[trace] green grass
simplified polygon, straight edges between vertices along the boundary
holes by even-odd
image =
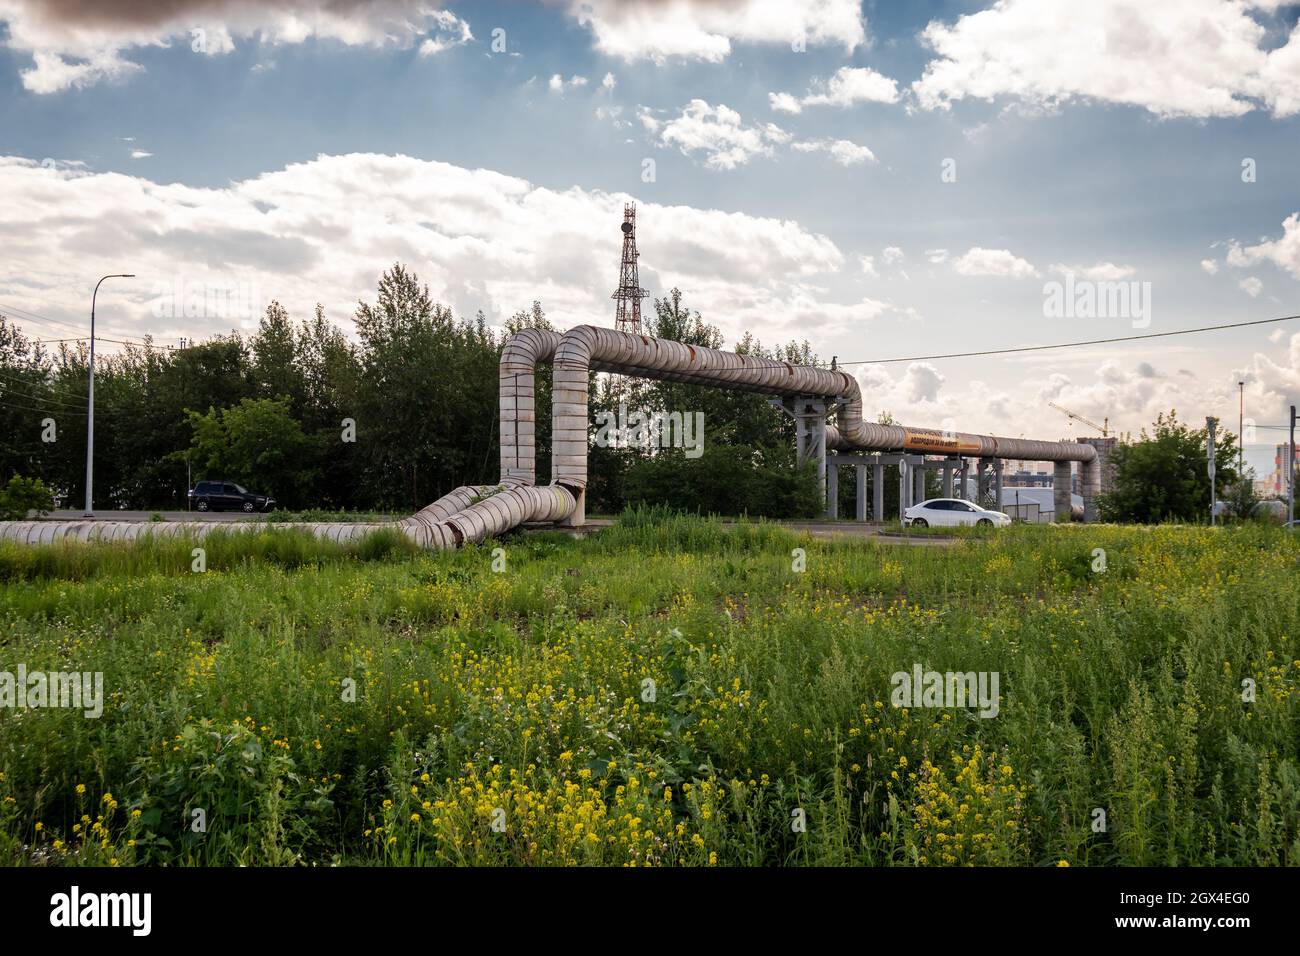
[[[190,541],[139,542],[130,546],[0,547],[0,670],[104,672],[104,717],[88,720],[79,710],[0,710],[0,860],[16,864],[492,864],[905,865],[944,864],[1199,865],[1300,863],[1300,549],[1284,531],[1267,528],[1017,526],[935,547],[792,535],[770,524],[737,525],[643,510],[584,540],[543,533],[446,554],[413,553],[392,535],[338,547],[289,531],[209,536],[206,573],[192,573]],[[968,709],[892,707],[891,675],[920,663],[926,670],[999,672],[1002,710],[989,720]],[[1255,682],[1255,701],[1242,702],[1244,679]]]

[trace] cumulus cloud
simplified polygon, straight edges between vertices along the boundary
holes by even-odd
[[[822,139],[822,140],[794,142],[791,148],[801,152],[825,152],[836,162],[844,166],[859,165],[866,162],[876,162],[876,157],[869,148],[843,139]]]
[[[898,423],[930,427],[956,427],[964,431],[1048,440],[1071,439],[1091,433],[1090,429],[1046,408],[1050,400],[1098,422],[1109,417],[1112,428],[1139,430],[1171,407],[1186,411],[1212,408],[1236,400],[1236,373],[1216,383],[1201,383],[1184,370],[1175,378],[1164,374],[1149,361],[1129,363],[1106,359],[1071,375],[1061,371],[1053,361],[1039,371],[1030,366],[1005,379],[1005,387],[979,378],[953,384],[944,373],[929,362],[915,362],[899,373],[886,366],[860,366],[857,374],[867,415],[873,417],[887,410]],[[1300,375],[1282,365],[1273,375],[1279,381],[1292,374],[1300,385]],[[1292,364],[1300,369],[1300,344],[1292,348]]]
[[[1209,258],[1201,260],[1200,265],[1203,271],[1210,275],[1214,275],[1218,272],[1219,266],[1215,260]]]
[[[1133,276],[1136,272],[1135,267],[1117,265],[1110,262],[1102,262],[1091,266],[1074,266],[1057,263],[1050,267],[1051,271],[1063,275],[1072,275],[1078,278],[1094,281],[1116,281]]]
[[[566,89],[574,89],[583,87],[588,84],[587,78],[579,75],[572,75],[567,80],[561,75],[557,73],[552,75],[548,82],[548,88],[551,92],[562,93]]]
[[[606,54],[627,60],[648,59],[660,61],[673,57],[719,62],[729,57],[734,43],[839,45],[847,54],[866,41],[866,23],[858,0],[568,0],[569,15],[592,31],[597,49]]]
[[[706,166],[717,169],[733,169],[748,162],[755,156],[771,156],[775,146],[789,142],[790,134],[773,124],[745,126],[739,113],[723,104],[714,107],[702,99],[692,99],[678,117],[665,121],[658,119],[651,110],[643,109],[639,115],[643,125],[661,145],[678,148],[684,155],[703,155]]]
[[[1258,297],[1263,287],[1262,281],[1255,276],[1250,276],[1241,280],[1238,284],[1240,288],[1253,298]]]
[[[1283,235],[1276,239],[1262,241],[1257,245],[1242,247],[1234,242],[1230,247],[1227,258],[1229,265],[1236,267],[1247,267],[1262,261],[1268,261],[1287,272],[1296,279],[1300,279],[1300,213],[1293,213],[1282,223]]]
[[[33,59],[31,67],[20,72],[24,88],[43,95],[128,78],[144,69],[130,58],[131,50],[179,45],[197,54],[220,55],[233,51],[236,39],[253,39],[270,44],[300,43],[312,38],[334,40],[350,46],[417,48],[427,57],[473,39],[467,24],[450,12],[431,8],[427,0],[175,0],[149,4],[126,0],[0,0],[0,20],[8,27],[8,47]]]
[[[798,98],[788,93],[769,93],[769,103],[773,110],[799,114],[805,106],[827,105],[845,108],[864,102],[896,103],[900,97],[896,81],[869,68],[861,67],[842,67],[827,82],[816,82],[805,96]]]
[[[997,277],[1024,278],[1037,276],[1038,272],[1032,264],[1005,249],[991,249],[980,247],[973,247],[967,252],[953,261],[954,271],[960,275],[970,277],[992,276]]]
[[[947,23],[933,20],[922,33],[922,41],[937,54],[912,87],[922,108],[945,108],[966,97],[989,100],[1006,95],[1039,107],[1081,98],[1137,106],[1163,117],[1238,116],[1261,107],[1271,109],[1276,117],[1300,113],[1300,25],[1283,45],[1268,49],[1266,29],[1251,13],[1278,8],[1278,0],[1147,0],[1141,4],[1123,0],[1002,0],[991,7]]]
[[[433,18],[435,35],[428,37],[421,42],[418,51],[424,57],[433,56],[469,42],[474,38],[468,24],[448,11],[434,11],[427,15]]]
[[[348,320],[358,299],[372,297],[378,273],[400,260],[416,271],[434,296],[468,316],[482,308],[492,322],[539,298],[558,326],[610,322],[623,203],[633,197],[574,187],[558,191],[495,172],[400,156],[351,154],[320,157],[217,188],[197,188],[116,173],[98,173],[15,158],[0,158],[0,261],[31,284],[0,284],[0,302],[64,322],[84,319],[84,274],[118,272],[128,262],[139,278],[119,288],[105,326],[132,337],[150,333],[170,339],[210,335],[238,323],[255,328],[256,315],[234,316],[231,321],[158,319],[152,311],[157,296],[180,280],[261,290],[255,311],[275,296],[296,316],[308,316],[315,302],[322,301],[334,320]],[[893,306],[876,300],[835,301],[813,283],[842,269],[845,258],[833,241],[790,220],[643,201],[638,204],[642,282],[657,295],[675,286],[688,290],[691,305],[734,336],[746,328],[771,340],[801,327],[831,330],[871,320]],[[75,277],[64,266],[72,259],[80,264]]]

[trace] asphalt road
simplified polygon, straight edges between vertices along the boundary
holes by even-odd
[[[100,510],[94,513],[94,520],[105,521],[150,521],[156,513],[167,521],[198,521],[221,522],[253,520],[266,515],[249,515],[234,511],[201,513],[197,512],[171,511],[154,512],[150,511]],[[49,519],[72,521],[86,520],[82,510],[56,510],[49,513]]]

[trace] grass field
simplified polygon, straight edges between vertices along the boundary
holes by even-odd
[[[800,537],[766,525],[737,526],[646,512],[580,542],[556,534],[513,538],[494,559],[493,545],[447,554],[413,554],[396,535],[379,535],[346,550],[283,530],[207,538],[207,571],[194,573],[189,542],[0,550],[0,670],[103,672],[103,717],[68,709],[0,709],[0,861],[16,864],[180,864],[1191,865],[1300,864],[1300,548],[1283,531],[1261,527],[1231,529],[1020,526],[941,547]],[[1001,707],[993,718],[972,707],[894,707],[891,676],[923,670],[998,673]]]

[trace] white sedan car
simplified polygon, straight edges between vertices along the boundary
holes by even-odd
[[[926,527],[932,526],[936,527],[966,525],[1003,526],[1011,524],[1011,518],[1003,513],[984,509],[966,500],[946,498],[931,499],[906,509],[904,513],[903,524],[907,526]]]

